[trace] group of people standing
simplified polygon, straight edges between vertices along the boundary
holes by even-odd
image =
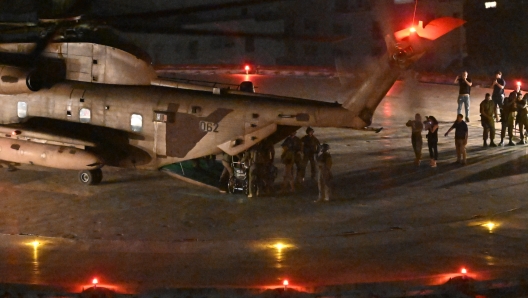
[[[330,200],[331,191],[330,182],[332,175],[331,171],[332,163],[332,158],[329,152],[330,146],[327,144],[321,144],[318,139],[314,136],[314,129],[309,126],[306,130],[306,135],[301,138],[296,137],[296,131],[292,132],[281,144],[282,149],[282,153],[280,157],[281,161],[284,166],[284,173],[281,191],[283,193],[292,193],[304,186],[307,166],[310,165],[311,181],[316,181],[319,189],[319,199],[316,201],[326,201]],[[237,157],[247,168],[249,179],[248,183],[249,187],[248,194],[248,199],[266,193],[274,193],[273,182],[269,177],[272,177],[272,170],[277,168],[273,165],[275,155],[275,151],[272,143],[268,139],[264,139]],[[220,178],[221,189],[225,188],[229,180],[234,174],[232,165],[233,157],[224,152],[222,160],[224,168]],[[254,187],[258,185],[259,193]]]
[[[491,85],[492,93],[486,93],[484,99],[480,104],[481,123],[483,128],[483,146],[497,147],[506,145],[511,146],[527,144],[525,129],[528,127],[528,93],[523,96],[519,82],[507,98],[504,91],[506,84],[501,72],[497,71],[494,75],[493,81]],[[468,129],[467,122],[470,122],[469,116],[471,88],[473,84],[472,80],[468,76],[468,72],[464,71],[462,74],[456,77],[454,82],[459,85],[459,89],[457,115],[457,119],[445,134],[446,137],[454,128],[455,132],[455,144],[457,155],[457,163],[466,164],[467,157],[466,148],[468,137]],[[426,116],[426,121],[422,122],[420,114],[416,114],[415,119],[407,121],[407,126],[412,127],[412,132],[411,139],[415,153],[415,164],[420,165],[422,142],[421,133],[424,129],[428,131],[427,137],[432,167],[436,167],[436,163],[438,156],[437,148],[438,140],[438,122],[434,116]],[[501,122],[500,141],[497,145],[494,141],[495,135],[495,122]],[[518,126],[520,141],[516,143],[513,140],[516,124]],[[462,112],[462,106],[464,106],[465,114],[465,121]],[[505,145],[506,131],[508,134],[508,141]]]
[[[330,181],[332,177],[331,169],[332,165],[332,158],[329,152],[330,146],[326,143],[321,145],[319,141],[314,135],[314,129],[309,126],[306,130],[306,135],[301,138],[296,137],[296,131],[292,132],[284,141],[281,145],[283,151],[281,156],[281,160],[285,167],[282,189],[283,192],[295,192],[297,188],[302,188],[305,182],[306,176],[306,169],[309,163],[310,165],[311,181],[317,181],[319,192],[319,197],[316,201],[326,201],[330,200],[331,190]]]
[[[419,166],[421,162],[422,154],[422,131],[427,129],[427,136],[426,134],[428,149],[429,147],[430,161],[430,167],[437,167],[438,151],[438,129],[439,127],[437,119],[433,116],[426,116],[426,120],[422,122],[422,118],[420,114],[417,113],[415,116],[415,120],[409,120],[406,124],[406,126],[411,127],[412,131],[411,136],[411,140],[415,155],[415,164]]]

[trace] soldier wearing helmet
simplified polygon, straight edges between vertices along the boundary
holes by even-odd
[[[321,154],[317,158],[317,162],[319,170],[318,173],[318,180],[319,198],[314,202],[326,201],[330,201],[331,189],[330,181],[332,178],[331,168],[332,166],[332,158],[329,152],[330,146],[326,143],[321,145]]]

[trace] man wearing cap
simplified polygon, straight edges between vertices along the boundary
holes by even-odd
[[[318,180],[319,198],[314,202],[326,201],[330,201],[331,189],[330,181],[332,178],[331,168],[332,166],[332,157],[328,151],[330,147],[327,143],[321,145],[321,154],[317,158],[317,162],[319,170],[318,173]]]
[[[315,156],[319,153],[320,149],[320,143],[318,139],[314,135],[314,129],[309,126],[306,130],[306,135],[301,138],[302,150],[304,155],[303,160],[301,168],[300,176],[303,182],[304,180],[308,163],[310,163],[311,177],[312,181],[316,179],[316,167]]]

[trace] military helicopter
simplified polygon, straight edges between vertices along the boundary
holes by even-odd
[[[80,22],[81,17],[73,17],[47,26],[36,43],[0,43],[0,101],[3,107],[0,113],[0,159],[6,162],[32,164],[61,169],[78,170],[79,182],[89,185],[101,183],[103,166],[123,167],[143,169],[157,169],[165,165],[225,152],[233,156],[244,151],[266,138],[276,143],[302,126],[368,129],[377,106],[402,72],[412,66],[426,51],[421,39],[434,40],[463,24],[462,20],[447,17],[432,21],[424,28],[420,26],[413,30],[406,29],[386,37],[387,53],[379,58],[377,68],[361,86],[354,95],[341,104],[261,94],[237,90],[191,85],[158,78],[147,55],[139,49],[106,34],[103,40],[94,37],[111,30],[107,27]]]

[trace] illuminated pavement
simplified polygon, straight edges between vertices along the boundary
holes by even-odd
[[[301,290],[313,291],[315,286],[402,281],[407,286],[442,284],[466,266],[470,276],[479,279],[517,279],[528,272],[527,204],[526,199],[528,161],[525,156],[527,146],[482,149],[481,130],[477,109],[487,89],[473,88],[468,166],[455,165],[454,139],[442,137],[455,117],[457,87],[425,84],[415,85],[413,94],[406,94],[402,83],[398,83],[378,108],[373,126],[384,126],[381,134],[316,127],[316,136],[330,144],[334,160],[335,192],[333,201],[326,203],[312,203],[317,197],[316,187],[310,185],[299,194],[248,199],[241,195],[225,195],[181,182],[163,173],[104,168],[103,184],[95,187],[81,187],[76,182],[76,173],[24,165],[16,172],[0,171],[0,281],[4,283],[41,284],[60,287],[68,291],[79,292],[94,276],[122,293],[148,292],[156,289],[190,287],[279,287],[285,278]],[[438,168],[429,168],[427,160],[419,167],[414,166],[409,129],[404,125],[416,112],[436,116],[441,122]],[[329,87],[324,92],[335,94],[337,88]],[[334,86],[335,82],[327,81],[324,86]],[[423,100],[408,100],[416,95]],[[259,84],[268,83],[264,77]],[[429,157],[424,147],[424,158]]]

